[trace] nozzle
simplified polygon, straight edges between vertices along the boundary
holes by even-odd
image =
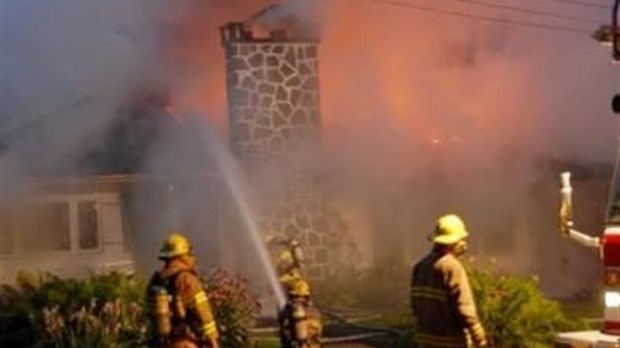
[[[290,242],[289,247],[298,265],[301,266],[304,260],[304,255],[301,246],[297,240],[293,239]]]
[[[570,177],[571,173],[569,172],[564,172],[560,174],[561,183],[561,187],[562,189],[567,188],[571,188],[570,181]]]
[[[559,216],[559,224],[560,232],[564,235],[568,235],[573,224],[572,207],[572,188],[570,182],[570,172],[565,172],[560,174],[561,188],[560,190],[561,198]]]

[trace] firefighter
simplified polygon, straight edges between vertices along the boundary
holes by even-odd
[[[195,258],[193,254],[191,245],[187,239],[179,233],[172,233],[164,242],[160,250],[159,257],[164,263],[162,270],[155,272],[151,278],[147,287],[153,346],[169,348],[192,348],[205,347],[218,348],[218,332],[208,298],[201,281],[196,273]]]
[[[434,232],[429,238],[433,243],[432,251],[415,265],[412,272],[410,300],[416,328],[416,340],[419,348],[461,347],[471,347],[472,340],[476,347],[487,347],[486,335],[478,316],[467,274],[458,257],[466,252],[468,232],[462,219],[456,215],[445,215],[438,219]]]
[[[284,348],[317,348],[321,347],[322,324],[319,311],[312,303],[310,299],[310,289],[307,281],[300,277],[292,278],[281,279],[287,294],[287,301],[284,307],[279,314],[279,318],[281,345]]]
[[[299,242],[295,239],[282,236],[271,235],[267,237],[267,243],[273,245],[277,245],[281,247],[281,249],[276,258],[276,269],[281,281],[283,284],[290,280],[296,279],[302,277],[302,266],[304,257]]]
[[[293,254],[288,250],[282,250],[278,255],[276,262],[276,267],[278,274],[281,279],[283,283],[286,282],[286,279],[293,279],[301,277],[301,266],[295,258]]]

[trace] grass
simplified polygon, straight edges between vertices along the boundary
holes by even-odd
[[[389,330],[394,333],[359,340],[355,342],[366,345],[370,347],[413,347],[411,328],[412,327],[410,314],[405,312],[383,311],[380,316],[355,322],[353,325],[348,324],[329,318],[324,312],[324,338],[346,336],[372,332],[375,328],[379,332],[382,330]],[[276,333],[270,332],[252,333],[252,340],[257,348],[270,347],[279,347],[279,339]],[[334,346],[344,347],[348,345],[347,343],[342,343],[338,344],[329,344],[325,346],[331,347]],[[372,313],[377,313],[377,311],[372,311]],[[401,335],[394,334],[401,333]]]
[[[254,344],[255,344],[254,348],[279,348],[280,346],[280,342],[278,337],[276,336],[272,336],[274,337],[261,337],[263,338],[253,340]]]
[[[594,300],[569,302],[563,302],[562,307],[565,312],[570,315],[583,318],[602,318],[604,309],[603,307],[603,303],[597,299]]]
[[[602,321],[598,320],[603,318],[604,313],[603,303],[598,299],[590,299],[592,300],[577,301],[563,302],[561,305],[564,312],[571,316],[581,318],[587,323],[590,329],[597,330],[602,328]]]

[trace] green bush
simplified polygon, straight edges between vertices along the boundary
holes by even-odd
[[[475,267],[468,265],[470,280],[480,316],[493,347],[502,348],[512,348],[522,347],[537,348],[548,347],[552,345],[554,334],[558,332],[584,329],[588,328],[584,322],[575,318],[570,318],[563,313],[559,303],[545,298],[538,286],[538,279],[534,277],[522,277],[511,275],[501,275],[494,270],[493,265],[486,267]]]
[[[553,336],[558,332],[586,329],[587,325],[581,320],[567,316],[562,310],[559,303],[546,298],[539,288],[536,277],[522,277],[514,275],[502,275],[495,271],[493,265],[479,265],[465,262],[480,316],[494,347],[501,348],[526,347],[530,348],[547,347],[552,346]],[[393,263],[384,267],[378,267],[364,271],[349,271],[346,276],[322,287],[319,296],[320,304],[331,307],[353,306],[383,312],[410,313],[408,298],[410,275],[410,268],[405,265]],[[392,325],[387,325],[400,330],[405,328]]]
[[[44,308],[42,321],[45,341],[48,346],[59,347],[99,347],[103,348],[112,347],[132,347],[144,345],[146,329],[143,308],[134,302],[127,306],[120,300],[105,302],[101,307],[94,301],[88,306],[83,306],[79,309],[68,312],[62,311],[60,306],[48,307]]]
[[[0,298],[0,343],[14,346],[59,347],[119,347],[132,346],[144,341],[146,329],[142,301],[144,282],[130,276],[114,273],[99,275],[92,275],[84,280],[64,279],[48,274],[31,274],[21,273],[18,277],[16,286],[4,286]],[[16,331],[13,323],[20,323],[20,328]]]
[[[244,348],[250,346],[249,329],[253,327],[260,308],[257,299],[250,295],[247,288],[247,280],[237,275],[232,275],[221,269],[215,267],[207,277],[203,279],[207,286],[209,297],[220,333],[220,346],[227,348]]]
[[[18,277],[16,286],[3,286],[0,296],[0,346],[23,347],[72,347],[116,348],[144,346],[147,340],[147,319],[143,304],[146,284],[145,280],[126,275],[115,273],[100,275],[92,275],[84,279],[64,279],[48,274],[35,275],[22,273]],[[248,331],[258,311],[258,303],[248,294],[246,281],[238,276],[232,276],[221,270],[215,269],[205,279],[208,286],[207,290],[221,335],[221,346],[225,348],[248,347]]]

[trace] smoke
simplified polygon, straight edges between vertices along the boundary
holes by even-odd
[[[496,257],[501,268],[519,272],[539,272],[545,285],[556,286],[561,283],[565,295],[595,284],[595,257],[557,237],[555,222],[557,161],[588,168],[597,163],[613,163],[615,144],[615,121],[609,110],[609,101],[618,82],[618,73],[610,63],[609,50],[600,47],[588,35],[501,24],[411,10],[365,1],[327,1],[316,3],[313,11],[307,11],[308,1],[287,2],[287,13],[319,15],[322,41],[320,48],[321,92],[325,151],[311,159],[303,158],[309,165],[325,169],[336,202],[348,220],[350,237],[366,252],[361,263],[388,261],[395,252],[403,262],[420,256],[429,248],[426,239],[437,216],[451,211],[463,215],[472,230],[472,252],[481,258]],[[603,178],[582,184],[595,186],[584,194],[579,204],[584,213],[580,220],[582,228],[596,235],[601,229],[607,179]],[[482,9],[466,5],[455,7],[448,1],[434,2],[434,7],[493,17],[581,28],[584,24]],[[608,14],[573,10],[561,5],[545,7],[530,1],[511,1],[512,5],[599,19],[605,24]],[[559,247],[550,254],[545,249],[550,243]]]
[[[195,151],[197,145],[178,133],[174,118],[166,114],[175,94],[174,89],[192,67],[191,62],[176,53],[185,49],[184,35],[171,2],[150,0],[90,2],[67,0],[53,0],[48,2],[6,0],[1,5],[0,120],[1,128],[0,164],[2,207],[2,239],[7,241],[5,232],[13,227],[5,212],[15,203],[27,198],[30,193],[23,184],[33,177],[44,180],[31,182],[45,185],[49,179],[107,174],[147,174],[154,186],[169,188],[168,181],[179,178],[162,169],[164,163],[176,167],[178,173],[185,173],[205,166],[204,151]],[[141,223],[133,227],[137,242],[134,249],[141,250],[141,246],[151,247],[155,238],[159,244],[164,228],[177,228],[178,214],[172,208],[163,222],[158,219],[165,209],[150,202],[141,185],[137,185],[130,201]],[[118,232],[128,232],[129,226],[123,224],[124,231],[115,231],[116,215],[104,215],[105,236]],[[72,258],[59,258],[58,265],[71,266]],[[141,216],[141,206],[152,205],[149,212]],[[156,260],[154,247],[146,257]],[[196,192],[213,191],[203,187]],[[47,266],[57,262],[45,261]],[[2,262],[10,269],[13,265]]]
[[[396,250],[402,263],[421,256],[429,246],[425,238],[438,215],[452,211],[464,215],[472,231],[472,249],[476,254],[497,256],[505,264],[526,265],[518,270],[536,271],[559,262],[537,259],[549,241],[558,245],[557,258],[584,265],[589,274],[597,260],[555,237],[555,172],[539,168],[556,158],[584,165],[594,162],[612,163],[616,126],[609,110],[609,101],[618,83],[618,72],[609,64],[610,53],[584,34],[506,25],[360,0],[284,1],[279,9],[260,19],[271,24],[295,15],[319,27],[321,33],[320,64],[323,148],[298,159],[324,175],[326,186],[349,226],[348,234],[362,252],[362,265],[380,261]],[[79,167],[84,150],[105,147],[104,137],[122,114],[118,111],[139,86],[161,86],[177,113],[201,112],[222,136],[227,133],[224,55],[217,27],[227,22],[244,20],[273,2],[263,0],[246,1],[152,0],[90,2],[67,0],[3,0],[2,5],[1,117],[2,125],[2,196],[6,196],[8,180],[37,169]],[[197,156],[203,156],[193,143],[182,142],[183,134],[163,134],[142,169],[161,180],[186,179]],[[163,218],[164,214],[197,215],[205,212],[216,189],[208,186],[185,198],[190,209],[174,214],[163,208],[158,213],[141,206],[143,219],[152,221],[140,244],[154,250],[165,227],[181,217]],[[492,17],[585,28],[583,24],[455,3],[447,0],[431,2],[433,7]],[[510,5],[564,13],[607,22],[608,13],[525,0],[512,0]],[[577,202],[581,209],[602,216],[593,203],[605,196],[594,190],[592,195]],[[592,219],[587,224],[595,234],[603,221]],[[587,280],[578,280],[571,289],[587,287]],[[212,237],[205,233],[194,237],[207,242]],[[213,215],[194,219],[198,222],[217,218]],[[149,202],[137,195],[138,205]]]
[[[587,167],[593,162],[612,163],[614,156],[615,122],[609,110],[609,100],[618,82],[618,74],[609,62],[609,51],[600,47],[586,35],[510,26],[388,6],[364,1],[331,1],[322,26],[321,67],[321,87],[326,140],[337,171],[346,174],[333,185],[348,199],[364,198],[370,208],[358,211],[357,217],[378,211],[383,223],[375,226],[369,243],[389,257],[394,247],[409,259],[421,256],[429,247],[425,239],[438,215],[454,211],[465,218],[472,232],[472,253],[481,258],[494,256],[502,268],[520,272],[540,272],[544,284],[551,288],[560,284],[565,295],[595,283],[593,276],[596,258],[559,239],[555,231],[556,173],[544,166],[558,159]],[[598,234],[603,222],[599,202],[605,200],[604,188],[590,191],[578,204],[592,215],[579,221],[583,229]],[[487,10],[478,13],[499,18],[515,18]],[[513,0],[515,6],[529,8],[534,2]],[[437,8],[451,8],[447,2],[434,2]],[[552,254],[547,251],[547,245],[558,245]],[[550,6],[547,10],[563,11],[567,8]],[[554,258],[570,260],[561,266]],[[519,19],[542,21],[531,16]],[[585,18],[592,13],[577,13]],[[600,21],[607,20],[602,12]]]
[[[153,73],[150,69],[153,59],[149,59],[152,47],[138,47],[126,34],[126,30],[149,17],[149,11],[142,11],[145,3],[116,1],[97,3],[74,1],[54,1],[42,3],[34,1],[9,1],[2,1],[2,60],[1,64],[2,106],[2,152],[3,181],[16,178],[7,175],[11,170],[16,177],[42,171],[55,173],[60,168],[72,168],[84,148],[95,148],[100,145],[93,139],[99,139],[117,115],[117,109],[138,79]],[[144,33],[138,38],[143,42],[154,41],[154,33]]]
[[[599,47],[586,33],[565,32],[441,15],[435,12],[416,11],[369,1],[299,1],[286,1],[257,18],[262,25],[278,26],[296,16],[303,22],[319,26],[321,37],[320,54],[323,148],[310,155],[296,154],[301,166],[322,173],[336,208],[340,210],[348,225],[348,236],[357,246],[363,258],[354,261],[367,266],[396,254],[401,263],[420,256],[428,249],[426,238],[437,216],[451,211],[464,215],[472,231],[472,251],[481,257],[496,257],[501,267],[517,272],[540,272],[543,283],[556,284],[571,279],[561,287],[569,294],[594,284],[596,259],[569,242],[560,240],[555,231],[556,181],[557,162],[588,168],[595,163],[612,163],[616,124],[609,110],[609,101],[618,80],[607,49]],[[212,27],[205,45],[189,54],[198,61],[211,61],[207,68],[198,64],[194,80],[179,90],[185,104],[200,108],[217,120],[224,120],[224,58]],[[272,3],[267,1],[248,1],[219,6],[218,13],[195,11],[191,20],[184,22],[192,33],[208,22],[243,21]],[[585,29],[584,23],[490,9],[438,0],[433,7],[489,17]],[[594,180],[581,201],[583,229],[597,234],[602,223],[606,178]],[[514,1],[509,5],[567,14],[607,22],[607,13],[531,1]],[[286,191],[285,187],[262,185],[262,190]],[[545,245],[558,245],[554,253],[545,252]]]

